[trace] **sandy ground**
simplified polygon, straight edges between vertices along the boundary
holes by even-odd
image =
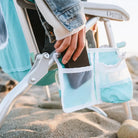
[[[95,112],[93,112],[87,109],[81,110],[80,111],[68,114],[64,113],[61,108],[61,105],[57,87],[55,83],[49,87],[52,93],[52,102],[46,102],[46,95],[42,87],[37,87],[35,86],[28,91],[25,95],[19,97],[11,111],[8,115],[4,123],[0,129],[0,138],[94,138],[117,138],[117,132],[123,122],[126,118],[124,110],[122,104],[103,104],[98,106],[107,113],[108,117],[105,117]],[[134,87],[134,99],[130,103],[133,115],[133,119],[138,121],[138,77],[133,70],[132,75]],[[6,94],[7,93],[0,93],[0,102]]]

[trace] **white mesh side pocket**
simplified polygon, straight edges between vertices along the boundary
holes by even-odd
[[[133,94],[133,90],[132,81],[128,70],[126,65],[125,60],[121,60],[115,65],[107,65],[103,63],[100,63],[99,66],[99,71],[100,83],[101,97],[102,101],[112,103],[122,103],[130,100],[131,99],[132,99]]]
[[[77,68],[64,68],[64,65],[61,64],[59,60],[56,56],[55,54],[54,57],[54,58],[58,66],[59,76],[60,83],[61,89],[61,96],[62,104],[64,112],[71,112],[85,108],[92,105],[93,103],[93,88],[92,79],[93,75],[92,70],[92,66],[83,67]]]

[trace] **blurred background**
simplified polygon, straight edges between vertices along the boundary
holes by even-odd
[[[127,57],[137,55],[138,57],[138,7],[137,9],[138,4],[138,0],[87,0],[89,1],[97,3],[110,4],[114,4],[119,6],[126,10],[129,14],[130,16],[130,20],[126,22],[122,22],[112,21],[112,27],[115,38],[115,40],[117,43],[122,41],[126,42]],[[99,30],[99,37],[100,45],[107,44],[108,44],[107,40],[105,36],[105,32],[104,27],[101,22],[98,24]]]

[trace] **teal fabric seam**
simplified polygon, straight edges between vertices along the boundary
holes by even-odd
[[[6,69],[6,67],[3,67],[5,72],[8,73],[17,72],[29,70],[31,69],[31,66],[29,65],[27,66],[13,69]]]

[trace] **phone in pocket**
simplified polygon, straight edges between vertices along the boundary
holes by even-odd
[[[83,73],[83,71],[80,73],[81,72],[77,73],[72,73],[68,74],[68,76],[69,82],[72,88],[76,89],[82,85],[91,78],[91,71],[84,71]],[[71,58],[68,63],[64,65],[66,69],[67,68],[76,68],[90,66],[88,57],[86,47],[85,47],[82,52],[81,54],[76,61],[72,61],[74,60]],[[65,51],[62,53],[61,54],[62,58],[64,56],[66,51]]]

